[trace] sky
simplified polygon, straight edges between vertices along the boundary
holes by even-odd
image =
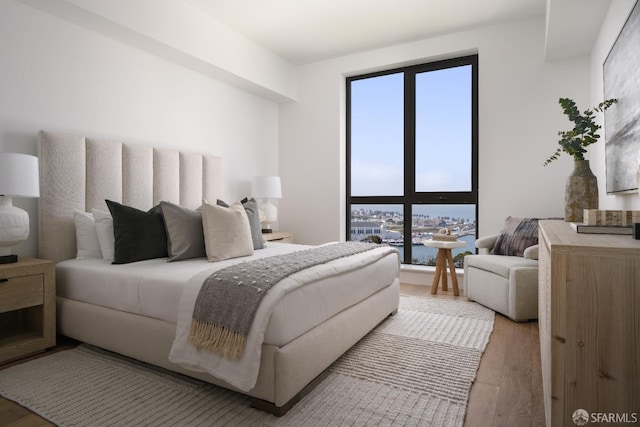
[[[416,76],[416,191],[471,191],[471,65],[421,73]],[[403,149],[404,127],[403,72],[376,77],[351,81],[351,172],[352,180],[351,195],[358,196],[403,195]]]

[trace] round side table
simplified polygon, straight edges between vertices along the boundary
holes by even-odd
[[[448,291],[447,278],[447,261],[449,266],[454,293],[455,296],[459,296],[459,289],[451,249],[465,247],[467,243],[459,240],[453,241],[426,240],[422,242],[424,246],[438,248],[435,276],[432,285],[431,294],[437,294],[438,286],[440,279],[442,279],[442,291]]]

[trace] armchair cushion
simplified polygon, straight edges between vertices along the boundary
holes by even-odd
[[[536,244],[525,249],[523,254],[524,258],[534,260],[538,260],[539,245],[537,244]]]
[[[500,235],[499,233],[498,233],[486,236],[477,239],[475,243],[476,248],[481,249],[492,249],[495,244],[495,243]]]
[[[510,216],[506,218],[504,226],[489,254],[497,255],[518,256],[523,257],[525,249],[538,243],[538,218],[518,218]]]
[[[517,267],[529,267],[537,269],[538,265],[537,261],[515,256],[495,256],[483,254],[467,256],[464,258],[468,265],[466,266],[483,270],[496,274],[505,278],[509,278],[510,270]]]

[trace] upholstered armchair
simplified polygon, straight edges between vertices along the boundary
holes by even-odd
[[[484,237],[476,240],[476,246],[482,253],[475,255],[464,256],[464,286],[466,295],[470,300],[475,301],[504,315],[517,322],[538,318],[538,270],[537,219],[508,217],[501,233]]]

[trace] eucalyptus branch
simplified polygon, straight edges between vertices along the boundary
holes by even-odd
[[[561,137],[558,142],[560,146],[544,163],[544,167],[559,157],[563,151],[571,156],[576,160],[584,160],[584,154],[588,151],[584,148],[596,142],[600,137],[598,130],[602,127],[595,122],[595,112],[602,113],[616,103],[618,99],[607,99],[591,109],[587,109],[581,114],[574,101],[568,98],[560,98],[559,102],[564,114],[574,123],[573,129],[568,131],[561,131],[557,133]]]

